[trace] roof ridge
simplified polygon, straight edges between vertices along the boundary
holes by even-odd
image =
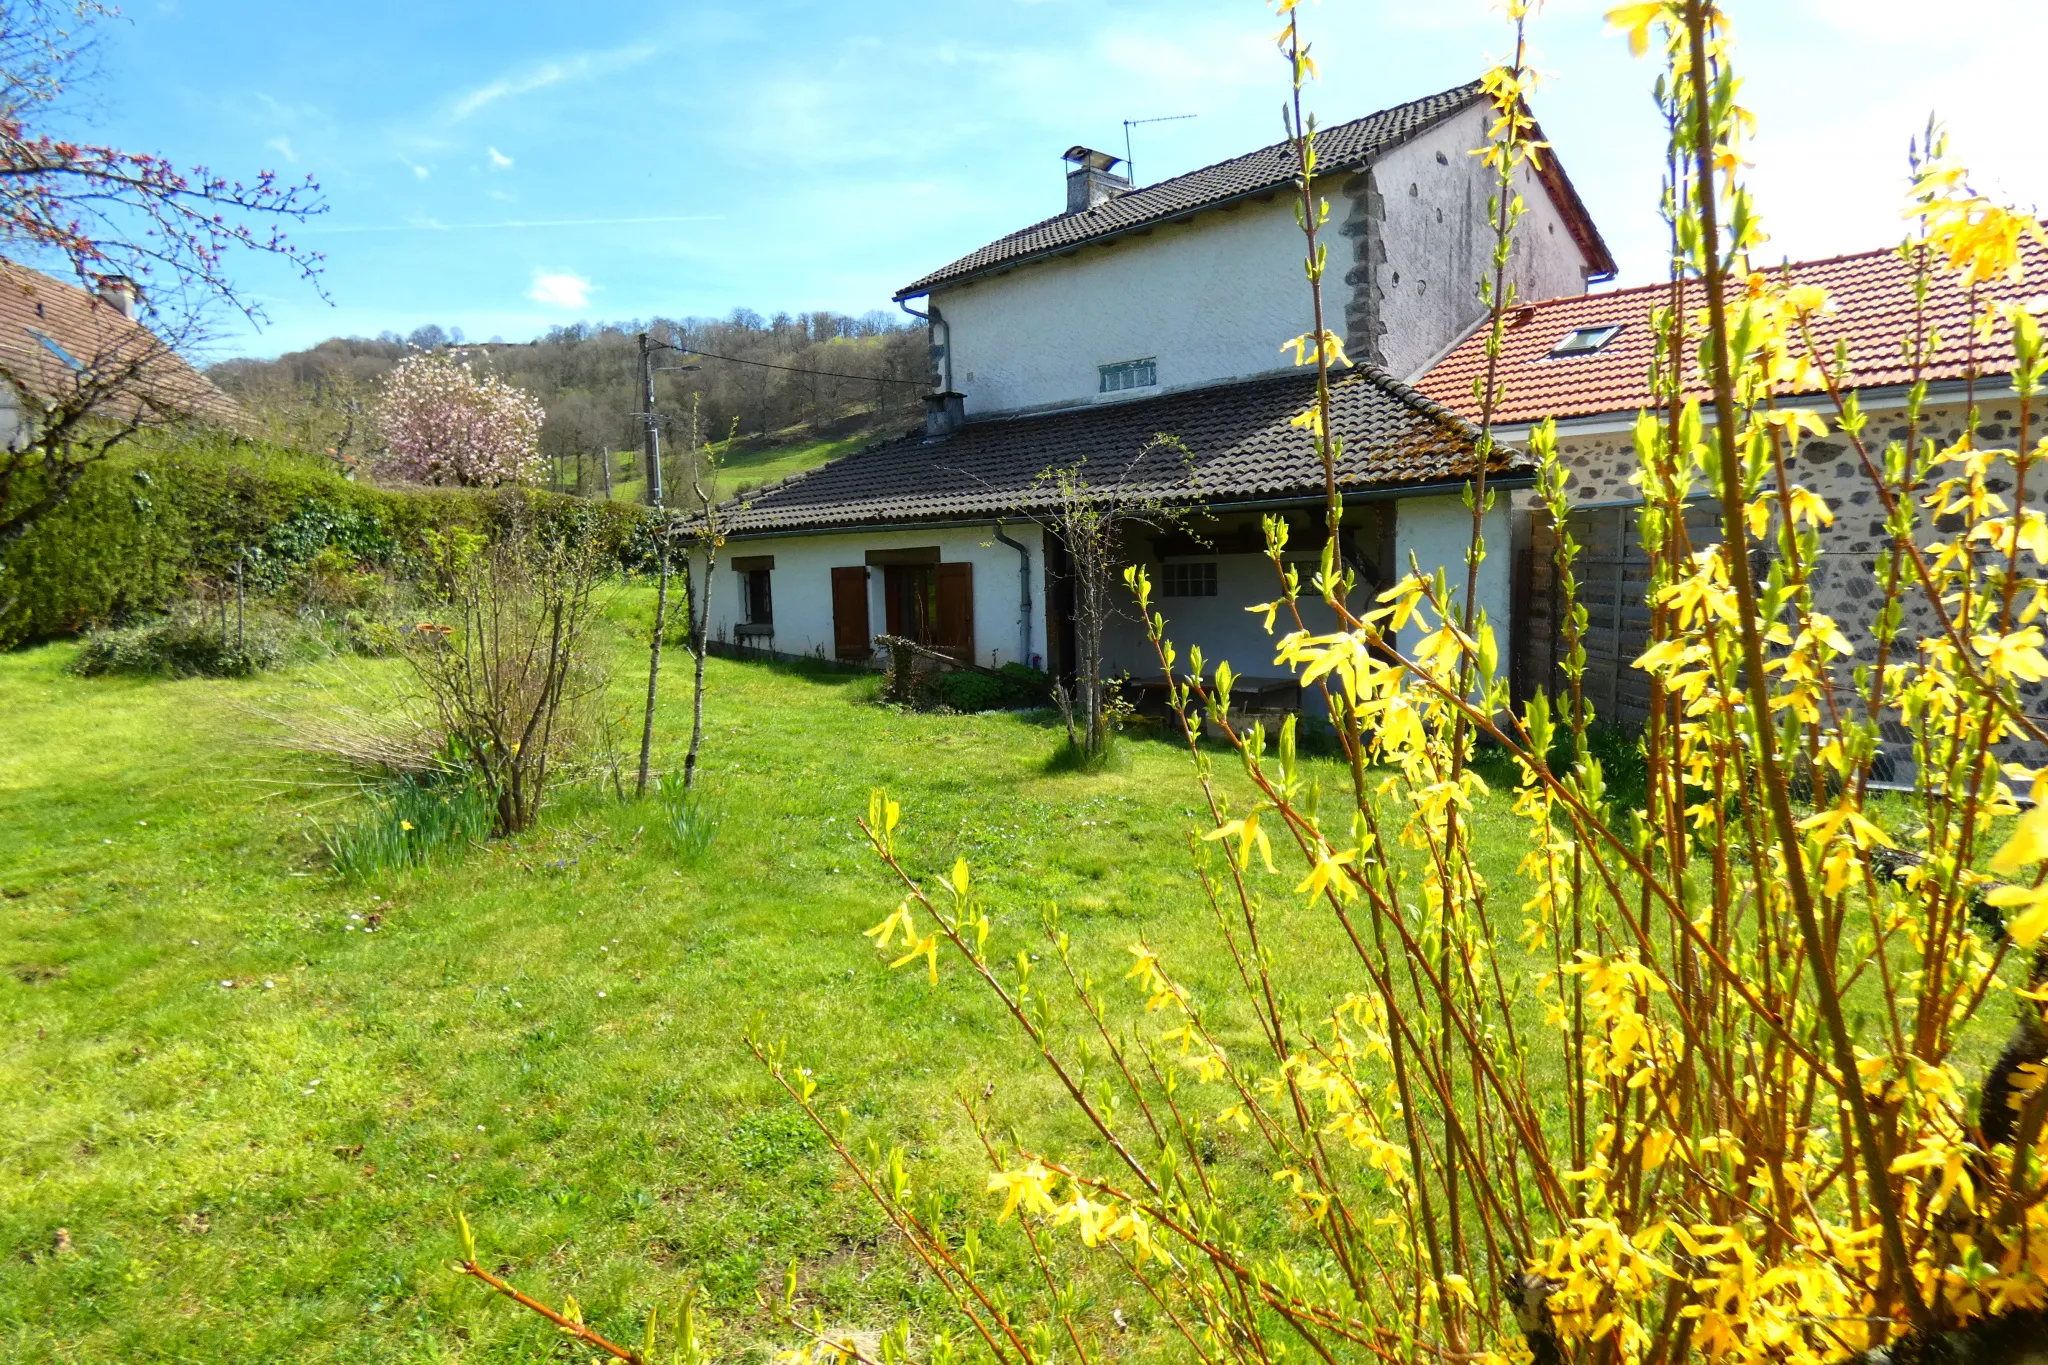
[[[898,301],[930,292],[934,285],[960,282],[991,270],[1008,268],[1045,255],[1058,254],[1253,196],[1272,193],[1292,179],[1292,172],[1255,179],[1235,190],[1226,185],[1189,203],[1176,203],[1176,193],[1207,179],[1228,181],[1230,170],[1269,158],[1290,144],[1284,140],[1262,145],[1142,187],[1135,187],[1085,210],[1052,215],[998,237],[923,276],[894,294]],[[1380,121],[1392,125],[1388,135],[1347,155],[1334,155],[1323,164],[1335,171],[1363,164],[1391,147],[1405,144],[1483,97],[1483,82],[1476,78],[1436,92],[1401,101],[1350,120],[1315,129],[1319,154],[1349,131]],[[999,250],[1045,232],[1062,223],[1097,224],[1096,228],[1009,255]],[[1113,211],[1099,220],[1089,217],[1103,207]],[[1399,126],[1410,115],[1419,116],[1411,127]]]

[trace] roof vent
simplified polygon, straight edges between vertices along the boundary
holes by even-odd
[[[1126,176],[1114,173],[1111,168],[1123,159],[1076,144],[1066,151],[1062,158],[1073,166],[1067,176],[1067,214],[1083,212],[1131,190],[1133,185]]]
[[[1576,329],[1566,334],[1548,353],[1548,358],[1559,358],[1594,354],[1604,348],[1622,328],[1620,324],[1613,324]]]

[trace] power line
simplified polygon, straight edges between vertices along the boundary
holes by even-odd
[[[670,348],[687,355],[817,377],[829,377],[853,380],[865,383],[882,383],[924,388],[924,381],[813,370],[706,352],[692,348],[676,346]]]

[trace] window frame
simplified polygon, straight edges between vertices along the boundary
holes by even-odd
[[[1208,560],[1168,561],[1162,565],[1161,584],[1161,598],[1192,599],[1219,597],[1219,560]]]
[[[1571,359],[1598,354],[1606,348],[1624,328],[1625,324],[1616,323],[1573,328],[1564,334],[1545,355],[1544,359]],[[1597,338],[1576,346],[1571,343],[1580,338]]]
[[[1152,356],[1107,363],[1098,365],[1098,396],[1158,387],[1158,361],[1156,356]],[[1112,375],[1130,378],[1132,382],[1111,383]]]

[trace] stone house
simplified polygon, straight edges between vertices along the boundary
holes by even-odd
[[[1601,716],[1628,723],[1646,716],[1648,681],[1631,665],[1648,642],[1647,567],[1635,524],[1642,496],[1631,480],[1637,465],[1631,434],[1639,412],[1652,403],[1648,379],[1654,344],[1653,312],[1672,300],[1668,283],[1529,303],[1509,316],[1498,374],[1505,393],[1496,413],[1501,440],[1523,444],[1534,422],[1555,418],[1574,511],[1573,532],[1585,548],[1577,569],[1589,615],[1587,691]],[[1914,329],[1913,270],[1895,249],[1784,264],[1786,277],[1826,289],[1832,309],[1815,323],[1816,342],[1826,356],[1846,346],[1850,387],[1870,419],[1863,438],[1879,462],[1887,441],[1906,439],[1905,408],[1911,376],[1900,347]],[[1814,583],[1817,609],[1835,618],[1857,649],[1849,668],[1873,661],[1878,558],[1891,543],[1872,483],[1850,441],[1840,433],[1827,393],[1816,391],[1790,400],[1819,411],[1831,435],[1804,440],[1791,476],[1829,502],[1836,519],[1822,532],[1820,565]],[[2037,442],[2048,428],[2038,412],[2022,432],[2012,383],[2009,328],[1985,342],[1972,341],[1972,299],[1948,277],[1932,281],[1924,319],[1941,341],[1923,372],[1929,386],[1921,434],[1944,446],[1962,434],[1972,402],[1979,410],[1983,444],[2010,447]],[[1526,489],[1514,496],[1512,597],[1519,630],[1515,673],[1523,689],[1556,676],[1560,626],[1549,520]],[[1473,381],[1485,368],[1483,328],[1467,338],[1416,382],[1419,390],[1468,418],[1476,417]],[[1985,287],[1975,304],[2025,301],[2039,312],[2048,310],[2048,251],[2028,245],[2024,280]],[[1689,531],[1696,545],[1719,542],[1718,512],[1705,490]],[[1909,595],[1905,640],[1935,628]],[[2038,483],[2025,494],[2029,505],[2048,507],[2048,488]],[[1703,292],[1696,283],[1687,290],[1684,308],[1697,312]],[[2012,493],[2010,472],[1996,491]]]
[[[1068,150],[1063,211],[979,248],[903,287],[898,303],[930,321],[932,386],[925,428],[752,493],[724,511],[732,541],[706,588],[713,635],[783,655],[873,661],[877,633],[908,635],[983,666],[1021,660],[1063,673],[1075,656],[1065,552],[1046,526],[1049,470],[1066,469],[1200,507],[1194,532],[1145,538],[1124,550],[1151,568],[1175,636],[1252,677],[1271,672],[1271,642],[1242,609],[1274,591],[1258,522],[1267,513],[1299,519],[1294,545],[1311,562],[1321,551],[1322,474],[1308,433],[1291,422],[1312,403],[1313,373],[1294,368],[1281,343],[1313,329],[1290,145],[1280,143],[1148,186],[1116,174],[1117,159],[1079,146]],[[1320,192],[1330,203],[1326,313],[1356,365],[1336,378],[1334,429],[1345,440],[1343,552],[1372,581],[1409,562],[1460,566],[1471,523],[1459,493],[1476,467],[1470,423],[1406,383],[1468,335],[1482,314],[1473,286],[1488,263],[1490,173],[1471,152],[1485,144],[1490,109],[1476,82],[1319,131]],[[1510,268],[1523,297],[1568,297],[1613,274],[1613,260],[1557,160],[1547,157],[1520,188],[1529,205]],[[1112,630],[1104,651],[1111,670],[1156,671],[1134,618]],[[1480,588],[1491,618],[1507,629],[1511,585],[1504,557],[1490,566]],[[1528,470],[1504,454],[1490,477],[1527,486]],[[1506,503],[1494,513],[1498,540],[1508,536]]]

